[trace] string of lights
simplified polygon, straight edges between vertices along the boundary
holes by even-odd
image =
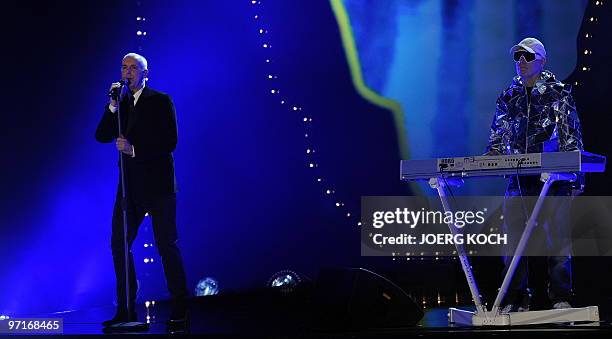
[[[273,46],[269,28],[265,24],[263,12],[265,7],[261,0],[249,0],[255,10],[253,17],[257,27],[256,31],[260,37],[260,43],[262,48],[266,50],[264,62],[267,66],[266,77],[270,82],[270,87],[268,91],[284,109],[296,114],[303,123],[305,162],[306,167],[312,169],[312,174],[314,178],[314,182],[318,185],[321,192],[337,209],[342,216],[355,222],[355,214],[351,212],[333,183],[323,173],[323,169],[317,154],[316,142],[312,136],[312,131],[315,126],[313,115],[308,113],[301,104],[292,102],[279,87],[278,83],[279,75],[274,70],[274,62],[276,55],[273,51]],[[357,220],[356,225],[361,227],[361,222]]]
[[[595,27],[598,23],[598,18],[596,15],[598,9],[604,6],[604,0],[593,0],[594,5],[593,12],[588,15],[585,12],[585,15],[583,23],[583,27],[586,27],[585,31],[583,36],[580,36],[581,40],[578,45],[584,47],[584,50],[578,56],[580,68],[582,72],[589,72],[592,70],[591,65],[591,57],[593,53],[593,48],[594,42],[593,40],[594,36],[593,32]],[[580,86],[581,81],[575,80],[573,86]]]
[[[264,61],[267,66],[266,78],[271,82],[269,92],[283,108],[293,113],[298,113],[298,117],[302,120],[304,128],[305,156],[305,163],[307,167],[313,170],[314,181],[318,184],[321,191],[324,197],[329,197],[332,203],[340,212],[343,217],[347,218],[356,223],[358,227],[362,225],[361,221],[354,217],[354,215],[345,204],[334,186],[328,178],[322,174],[322,167],[317,156],[315,144],[317,143],[312,137],[312,131],[315,127],[313,116],[304,109],[301,104],[291,102],[279,87],[276,80],[280,77],[274,69],[274,59],[277,55],[273,51],[272,38],[270,32],[270,28],[266,26],[263,13],[265,7],[261,0],[250,0],[251,5],[255,8],[255,12],[252,17],[256,24],[261,46],[266,52],[264,57]],[[407,262],[416,259],[425,260],[424,256],[417,258],[407,254],[405,256]],[[404,254],[401,253],[393,253],[392,260],[400,259]],[[444,257],[436,256],[430,259],[437,261]]]

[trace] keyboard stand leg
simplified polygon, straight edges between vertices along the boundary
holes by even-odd
[[[481,298],[473,272],[463,245],[459,244],[455,244],[458,256],[472,296],[472,299],[476,307],[476,314],[482,314],[486,313],[486,309],[482,302]],[[442,178],[437,177],[430,179],[429,183],[431,187],[437,190],[445,212],[453,212],[447,198],[445,184]],[[467,313],[473,313],[467,311],[456,309],[449,309],[449,321],[452,321],[456,323],[462,323],[468,319]],[[452,234],[456,234],[457,227],[453,224],[449,223],[448,225]],[[472,325],[472,321],[470,320],[468,325]]]
[[[537,201],[519,241],[508,269],[493,305],[492,310],[500,309],[502,301],[506,294],[518,264],[523,254],[536,223],[536,221],[543,203],[547,195],[549,189],[551,185],[556,179],[552,176],[547,176]]]

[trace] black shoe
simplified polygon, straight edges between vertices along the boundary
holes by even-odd
[[[137,321],[137,316],[136,312],[131,312],[128,316],[128,313],[124,311],[117,311],[117,312],[113,318],[102,322],[103,327],[108,327],[119,323]]]

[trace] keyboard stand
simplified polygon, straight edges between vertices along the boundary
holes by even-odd
[[[473,272],[463,245],[455,244],[460,262],[463,270],[476,308],[475,312],[454,308],[449,309],[448,318],[450,324],[477,326],[505,326],[528,325],[558,323],[595,323],[600,321],[597,305],[580,308],[556,309],[538,311],[512,312],[505,314],[501,314],[501,303],[507,291],[516,269],[525,249],[548,191],[554,181],[574,181],[577,177],[572,173],[541,173],[541,179],[544,184],[534,208],[525,227],[492,308],[488,310],[482,301]],[[437,191],[445,212],[452,212],[446,193],[446,186],[447,182],[454,179],[439,176],[429,179],[429,185]],[[449,228],[452,234],[456,234],[457,227],[449,222]]]

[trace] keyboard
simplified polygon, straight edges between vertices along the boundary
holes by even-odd
[[[401,160],[401,180],[405,181],[420,180],[428,180],[435,177],[481,177],[518,175],[537,175],[543,173],[605,172],[606,157],[604,156],[583,151],[573,151],[571,152],[551,152],[505,155],[455,157],[419,160]]]

